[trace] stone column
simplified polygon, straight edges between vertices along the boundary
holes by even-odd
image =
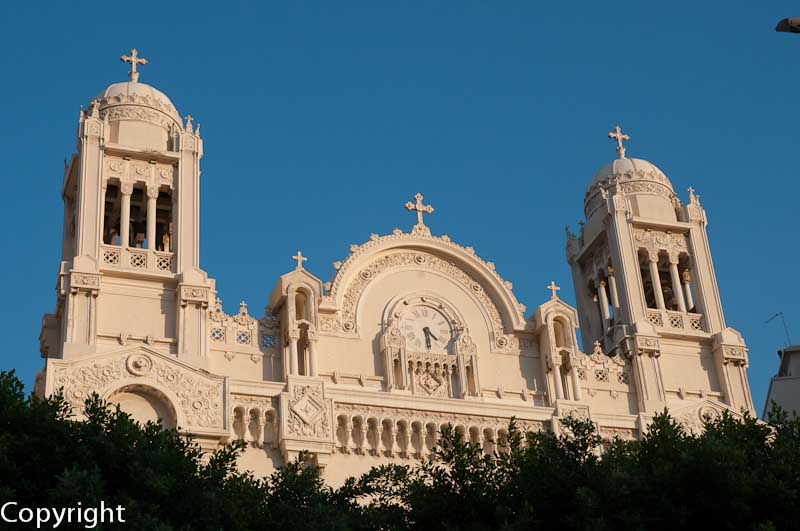
[[[552,371],[554,376],[554,380],[556,395],[556,399],[564,399],[564,392],[562,383],[561,372],[561,364],[554,364]]]
[[[656,300],[657,308],[662,310],[665,309],[664,297],[659,275],[658,266],[658,251],[648,251],[649,271]]]
[[[290,335],[289,349],[290,351],[290,374],[294,375],[298,375],[298,338]]]
[[[619,299],[615,276],[613,267],[609,266],[608,269],[608,280],[609,286],[612,305],[614,309],[614,313],[615,317],[618,315],[620,307]]]
[[[147,248],[152,251],[156,250],[156,209],[158,193],[158,187],[152,186],[147,186],[147,226],[146,230]]]
[[[685,301],[687,306],[687,311],[694,307],[694,304],[691,287],[691,276],[690,271],[687,269],[683,271],[682,279],[685,297]]]
[[[315,348],[316,341],[309,338],[308,348],[309,366],[308,368],[309,372],[308,376],[317,376],[317,367],[316,346]]]
[[[121,182],[121,192],[120,229],[120,248],[126,248],[129,246],[130,236],[130,201],[133,188],[133,183],[129,182]]]
[[[582,400],[582,393],[578,371],[577,365],[573,364],[570,371],[571,375],[573,390],[573,399],[578,401]]]
[[[604,280],[600,280],[597,287],[598,299],[604,323],[604,329],[608,329],[610,325],[610,316],[608,308],[608,299],[606,291],[606,283]]]
[[[679,311],[685,313],[687,309],[684,299],[680,278],[677,266],[678,262],[678,258],[677,254],[673,255],[671,253],[669,263],[672,288],[677,302]]]

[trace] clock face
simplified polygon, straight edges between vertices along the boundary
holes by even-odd
[[[403,319],[401,327],[408,349],[420,352],[430,351],[439,352],[445,352],[452,336],[450,325],[447,318],[442,313],[427,306],[419,306],[408,310]]]

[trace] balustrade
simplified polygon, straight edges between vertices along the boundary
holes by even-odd
[[[169,273],[173,271],[174,267],[173,253],[169,252],[144,249],[123,247],[105,244],[101,246],[101,254],[103,266],[118,269],[140,270],[154,272],[164,272]]]

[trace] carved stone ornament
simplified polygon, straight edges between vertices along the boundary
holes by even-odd
[[[636,335],[636,341],[637,353],[639,354],[648,353],[652,355],[657,355],[660,351],[660,346],[658,338]]]
[[[127,371],[136,376],[143,376],[150,373],[154,367],[153,361],[150,357],[142,353],[131,354],[127,359],[126,364]]]
[[[687,433],[698,435],[703,433],[705,429],[705,422],[711,420],[721,417],[721,411],[709,405],[703,405],[697,408],[687,411],[676,418],[678,422]]]
[[[685,235],[681,233],[668,232],[646,229],[634,229],[633,236],[635,242],[638,248],[654,252],[665,251],[669,254],[677,256],[681,254],[688,254],[689,250],[689,246],[688,241]]]
[[[180,366],[143,352],[136,352],[128,355],[120,354],[113,358],[99,361],[95,360],[56,369],[55,388],[63,387],[67,399],[76,410],[82,410],[85,400],[91,392],[111,387],[117,382],[121,385],[132,383],[147,385],[151,381],[156,388],[162,387],[171,391],[178,398],[178,403],[172,405],[183,420],[182,428],[200,427],[207,428],[222,428],[224,395],[223,382],[204,377]]]
[[[208,305],[209,293],[209,289],[205,287],[184,285],[180,289],[180,297],[181,305],[185,306],[189,302],[197,303],[205,307]]]
[[[82,291],[90,291],[96,294],[100,287],[100,275],[96,274],[75,273],[71,273],[70,278],[70,287],[73,292]]]
[[[437,365],[433,366],[424,367],[418,366],[415,372],[415,377],[417,385],[423,392],[422,394],[433,397],[440,397],[445,398],[450,396],[450,392],[448,382],[448,372],[447,367],[443,368]]]
[[[287,417],[285,421],[286,436],[329,440],[332,436],[331,421],[329,409],[329,401],[324,398],[322,384],[312,383],[291,383],[288,395]]]
[[[741,366],[746,367],[748,364],[747,348],[743,346],[735,346],[723,345],[723,361],[725,365],[731,364],[737,366]]]

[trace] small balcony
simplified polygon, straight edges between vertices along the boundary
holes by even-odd
[[[647,309],[647,320],[656,327],[679,332],[700,333],[705,332],[703,316],[701,314],[680,312],[678,311],[655,309]]]
[[[119,246],[105,244],[101,246],[102,266],[115,269],[166,273],[170,273],[174,271],[174,264],[173,253],[167,252],[136,248],[123,248]]]

